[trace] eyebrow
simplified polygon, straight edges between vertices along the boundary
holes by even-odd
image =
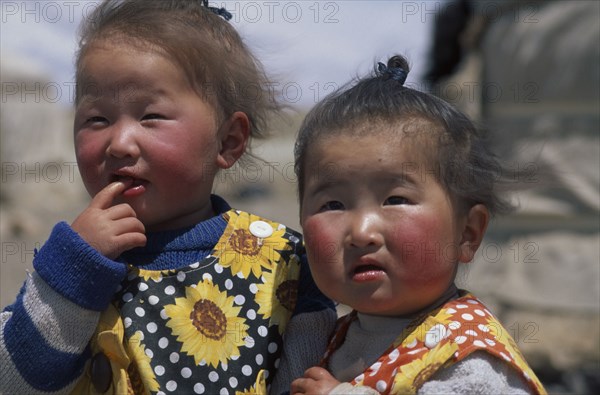
[[[357,183],[351,176],[346,179],[341,178],[337,178],[334,176],[330,176],[327,180],[319,181],[313,184],[315,188],[311,188],[311,193],[315,195],[334,188],[348,184]],[[413,189],[418,189],[419,184],[414,176],[403,171],[401,174],[389,177],[381,177],[380,180],[381,184],[398,184],[402,187],[405,187]]]
[[[401,172],[399,176],[393,178],[394,181],[399,182],[404,186],[405,185],[411,187],[417,187],[419,183],[417,182],[416,177],[412,174],[407,173],[405,172]]]
[[[77,86],[77,90],[82,93],[81,97],[89,96],[93,94],[97,97],[106,96],[107,92],[109,97],[114,97],[118,94],[120,96],[128,96],[139,95],[139,91],[144,96],[166,95],[167,91],[163,88],[159,89],[155,87],[151,88],[143,80],[139,80],[135,78],[130,78],[117,84],[112,84],[107,88],[101,81],[89,76],[82,76]]]
[[[340,186],[341,183],[331,181],[328,181],[324,182],[317,182],[314,188],[312,188],[309,190],[312,195],[318,195],[322,193],[335,187]],[[305,186],[305,192],[307,189],[305,184]]]
[[[83,91],[78,98],[78,104],[86,103],[90,104],[107,100],[121,104],[126,103],[147,103],[156,104],[171,100],[170,97],[164,89],[148,89],[147,87],[129,84],[117,90],[113,89],[107,89],[103,92],[99,90],[95,91]]]

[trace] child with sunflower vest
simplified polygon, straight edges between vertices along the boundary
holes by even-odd
[[[85,187],[93,198],[87,208],[70,224],[59,222],[34,258],[35,273],[28,276],[15,302],[3,310],[0,337],[0,393],[104,393],[167,394],[264,393],[269,386],[288,389],[292,379],[319,361],[336,318],[332,303],[316,288],[305,261],[301,235],[283,225],[230,207],[223,199],[211,193],[217,171],[232,167],[244,153],[251,137],[262,137],[268,113],[279,108],[269,95],[264,72],[227,20],[232,16],[223,9],[209,7],[206,1],[106,0],[84,21],[76,64],[76,108],[74,136],[77,161]],[[261,95],[242,95],[246,87],[261,88]]]
[[[544,393],[544,389],[506,330],[479,299],[454,284],[458,265],[472,260],[484,236],[490,215],[508,210],[511,206],[497,196],[498,185],[506,175],[471,122],[453,107],[433,96],[404,86],[409,69],[405,59],[394,55],[386,65],[380,62],[375,74],[326,98],[307,115],[297,139],[295,155],[301,206],[301,219],[309,263],[316,283],[327,296],[352,308],[352,312],[340,319],[322,362],[292,383],[292,393],[331,394],[448,394],[515,394]]]

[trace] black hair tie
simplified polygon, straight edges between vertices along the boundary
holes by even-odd
[[[208,0],[202,0],[202,5],[214,13],[222,17],[227,21],[231,20],[233,15],[224,8],[220,8],[214,7],[209,6]]]
[[[384,78],[385,80],[390,79],[397,81],[402,85],[404,84],[407,78],[408,73],[403,68],[399,67],[390,67],[385,65],[384,63],[378,62],[377,67],[377,75]]]

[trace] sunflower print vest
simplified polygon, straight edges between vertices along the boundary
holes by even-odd
[[[350,383],[356,386],[368,386],[383,394],[413,394],[441,368],[445,368],[460,361],[476,351],[484,351],[504,361],[521,374],[534,394],[547,394],[541,383],[526,362],[514,341],[507,331],[482,303],[470,293],[461,290],[462,297],[447,303],[438,309],[415,319],[376,362]],[[330,355],[343,343],[349,326],[356,317],[356,312],[354,311],[338,320],[338,325],[320,365],[326,368]]]
[[[230,210],[224,216],[228,223],[224,232],[211,254],[203,260],[181,269],[157,271],[132,268],[116,297],[116,302],[102,316],[91,346],[94,357],[75,391],[82,393],[155,394],[177,393],[196,394],[266,394],[266,384],[271,381],[278,365],[282,347],[282,335],[295,307],[300,269],[299,256],[303,251],[301,235],[284,226],[242,211]],[[111,365],[103,370],[111,370],[112,383],[105,383],[97,379],[99,367],[94,370],[95,358],[99,355],[105,355]]]

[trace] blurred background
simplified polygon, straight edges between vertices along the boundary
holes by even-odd
[[[551,393],[596,394],[600,388],[600,5],[598,1],[335,1],[210,1],[211,5],[225,6],[233,15],[232,22],[278,84],[278,99],[288,106],[286,120],[274,121],[271,139],[254,143],[253,153],[262,160],[218,174],[215,191],[225,197],[232,205],[299,228],[292,153],[294,137],[304,113],[320,99],[355,76],[371,72],[374,63],[398,52],[408,57],[412,68],[407,85],[441,96],[470,115],[488,133],[500,155],[512,168],[522,190],[513,196],[520,209],[514,214],[494,220],[474,262],[464,267],[459,276],[459,284],[475,293],[494,310]],[[73,64],[77,27],[99,2],[95,1],[1,1],[0,60],[1,97],[0,108],[1,155],[0,212],[1,259],[0,266],[0,306],[12,303],[31,264],[34,250],[44,243],[53,225],[60,220],[71,222],[89,200],[79,177],[72,149]]]

